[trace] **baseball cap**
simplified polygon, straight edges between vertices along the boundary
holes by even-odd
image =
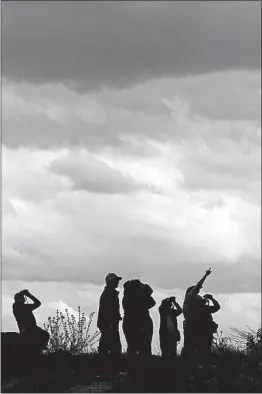
[[[112,280],[115,279],[119,280],[118,281],[122,280],[122,277],[117,276],[115,273],[109,273],[106,277],[105,279],[106,283],[107,283]]]

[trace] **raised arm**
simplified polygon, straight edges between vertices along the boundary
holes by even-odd
[[[176,308],[175,313],[176,311],[176,316],[178,316],[182,314],[182,309],[179,304],[175,301],[174,304]]]
[[[199,292],[202,287],[204,282],[206,279],[211,273],[211,266],[206,272],[205,274],[200,280],[194,287],[190,292],[190,296],[196,296]]]
[[[26,297],[30,298],[33,302],[34,303],[30,305],[32,309],[33,310],[34,310],[41,306],[41,303],[39,299],[38,299],[34,296],[27,290],[27,289],[23,291],[23,293]]]
[[[217,300],[215,300],[211,294],[207,294],[203,297],[212,301],[213,305],[209,306],[208,307],[209,312],[211,313],[215,313],[220,310],[220,305]]]

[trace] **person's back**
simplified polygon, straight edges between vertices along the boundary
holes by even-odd
[[[123,329],[127,343],[127,353],[129,359],[136,355],[140,347],[141,343],[141,332],[142,334],[141,326],[142,312],[140,292],[140,286],[141,284],[139,280],[130,280],[124,283],[124,294],[122,304],[124,312],[123,323]]]
[[[13,313],[16,320],[20,332],[29,331],[33,330],[37,326],[35,317],[33,313],[33,305],[31,304],[24,304],[16,303],[17,302],[13,303]]]
[[[139,323],[139,319],[142,315],[143,311],[142,303],[141,302],[140,285],[140,281],[138,280],[129,280],[131,281],[127,281],[124,285],[124,294],[122,302],[123,310],[124,308],[124,321],[129,323],[131,324],[138,325]]]
[[[195,352],[199,346],[199,335],[201,332],[201,325],[199,321],[199,306],[201,303],[202,298],[199,294],[205,280],[211,273],[211,267],[206,272],[204,276],[199,280],[197,284],[189,287],[186,292],[183,307],[184,320],[183,324],[184,332],[184,346],[181,354],[186,354],[190,353]]]
[[[22,334],[23,342],[26,346],[38,351],[41,350],[46,349],[50,337],[48,332],[37,326],[36,320],[33,311],[38,308],[41,304],[41,302],[27,290],[22,290],[14,296],[15,301],[13,304],[13,314],[16,320],[20,333]],[[33,302],[33,304],[25,304],[25,297],[30,298]]]
[[[151,344],[153,332],[153,322],[150,316],[149,309],[155,305],[155,301],[151,296],[153,292],[150,286],[142,283],[137,279],[127,281],[124,285],[124,295],[122,303],[124,311],[123,328],[128,346],[128,354],[132,357],[138,352],[141,354],[151,354]]]

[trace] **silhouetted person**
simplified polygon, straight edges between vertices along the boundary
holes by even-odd
[[[132,362],[137,355],[151,355],[151,347],[153,332],[153,322],[148,311],[156,304],[152,296],[153,290],[149,285],[141,283],[137,278],[126,282],[124,285],[124,295],[122,303],[124,311],[123,329],[127,343],[127,350],[128,362]]]
[[[177,317],[182,314],[182,309],[176,301],[176,297],[170,297],[162,300],[161,304],[159,308],[160,318],[160,328],[159,330],[160,346],[163,357],[172,356],[177,356],[177,344],[180,340],[180,333],[177,326]]]
[[[46,349],[50,337],[48,332],[37,326],[33,311],[41,306],[41,302],[26,289],[19,292],[15,294],[14,298],[15,302],[13,304],[13,313],[17,323],[20,333],[22,334],[23,342],[26,347],[30,346],[34,350],[41,350]],[[30,298],[33,302],[33,304],[28,304],[24,302],[26,301],[25,297]]]
[[[212,314],[217,312],[221,308],[217,300],[215,300],[211,294],[205,294],[202,299],[202,302],[199,302],[199,306],[197,306],[197,312],[199,316],[199,321],[200,325],[199,330],[199,350],[203,352],[203,353],[207,353],[211,351],[213,340],[213,336],[215,332],[217,332],[218,325],[213,320]],[[209,305],[209,301],[212,301],[213,305]]]
[[[183,304],[184,324],[184,346],[181,354],[195,353],[194,352],[199,349],[199,338],[201,338],[200,329],[201,331],[201,325],[199,322],[200,317],[198,313],[198,309],[199,305],[202,305],[203,301],[202,297],[199,294],[200,289],[201,289],[205,280],[211,273],[211,268],[209,268],[199,282],[195,285],[188,288],[185,295],[185,299]]]
[[[141,299],[142,317],[141,322],[143,338],[142,346],[141,350],[142,354],[147,355],[151,355],[152,353],[151,347],[152,343],[153,331],[153,321],[150,315],[150,314],[149,310],[156,305],[156,303],[153,297],[152,298],[153,290],[148,284],[143,284],[142,282],[141,287]]]
[[[108,355],[109,353],[114,356],[119,357],[122,351],[119,332],[119,321],[123,319],[120,314],[119,297],[119,292],[116,290],[122,278],[113,273],[110,273],[105,277],[106,285],[102,294],[101,293],[100,302],[98,315],[97,326],[101,333],[99,344],[99,355]]]

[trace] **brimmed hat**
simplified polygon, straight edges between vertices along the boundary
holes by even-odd
[[[109,281],[117,279],[118,281],[122,280],[122,277],[117,276],[115,273],[109,273],[106,277],[105,279],[106,283],[111,282]]]

